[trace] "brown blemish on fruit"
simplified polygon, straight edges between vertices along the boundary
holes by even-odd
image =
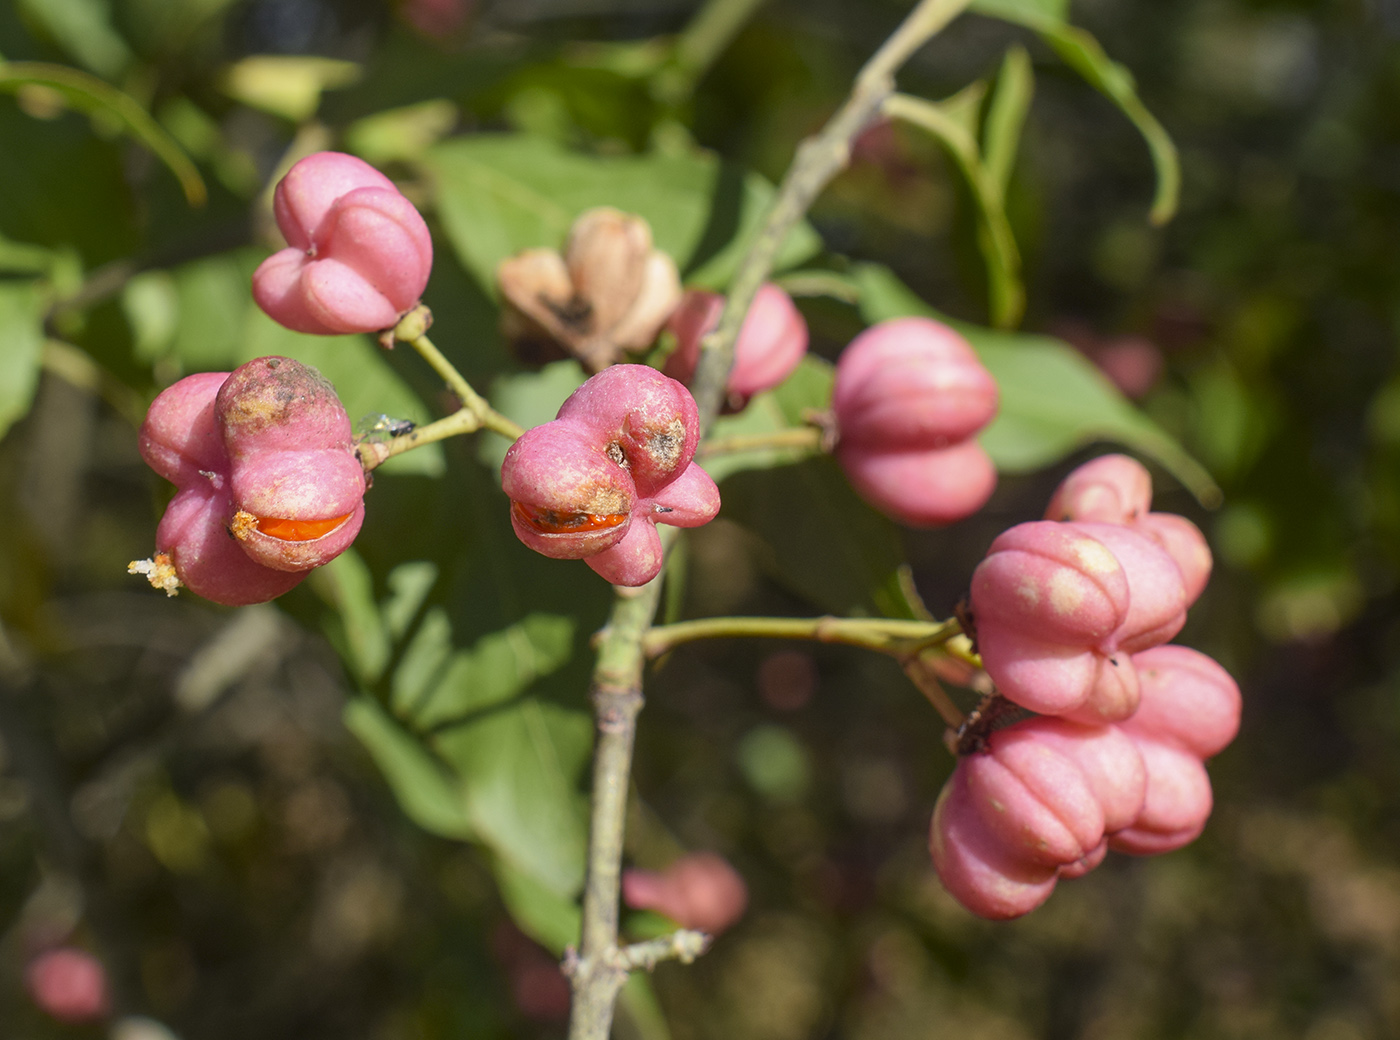
[[[610,442],[604,451],[608,458],[616,464],[624,468],[630,468],[630,464],[620,444],[616,442]]]

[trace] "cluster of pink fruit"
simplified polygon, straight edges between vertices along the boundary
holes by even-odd
[[[983,665],[1004,698],[1040,715],[990,734],[986,748],[961,758],[935,809],[930,842],[935,867],[948,890],[971,911],[992,918],[1018,917],[1044,902],[1059,878],[1077,877],[1100,863],[1109,848],[1135,854],[1165,853],[1195,840],[1211,811],[1213,795],[1202,761],[1223,749],[1237,733],[1240,710],[1239,689],[1225,670],[1205,655],[1185,647],[1162,645],[1177,633],[1210,574],[1211,556],[1199,531],[1183,517],[1150,513],[1151,485],[1147,471],[1133,460],[1115,454],[1097,459],[1073,472],[1055,493],[1045,520],[1018,525],[997,538],[972,578],[972,614]]]

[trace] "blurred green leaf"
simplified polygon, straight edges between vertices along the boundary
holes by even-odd
[[[522,931],[556,955],[562,955],[567,947],[578,944],[581,930],[581,912],[574,898],[562,895],[541,883],[529,874],[497,858],[493,863],[493,869],[503,901],[513,920]]]
[[[850,487],[833,460],[822,456],[790,465],[732,473],[722,484],[722,516],[742,524],[762,538],[770,552],[769,565],[780,582],[825,610],[835,614],[885,615],[890,611],[883,594],[891,585],[904,557],[896,526],[865,504]]]
[[[982,153],[988,174],[1004,196],[1009,183],[1022,133],[1034,92],[1034,72],[1028,52],[1019,45],[1013,45],[1007,51],[987,104],[986,115],[982,133]]]
[[[82,111],[102,113],[115,119],[120,126],[154,153],[176,176],[190,205],[203,206],[207,199],[207,190],[197,168],[176,142],[135,99],[100,79],[73,68],[38,62],[2,62],[0,66],[0,90],[14,91],[28,85],[37,85],[56,91],[70,104]]]
[[[5,345],[0,350],[0,439],[12,425],[28,411],[38,379],[44,344],[43,316],[46,297],[41,285],[35,282],[0,282],[0,339]]]
[[[368,749],[409,818],[431,832],[456,839],[469,839],[475,834],[467,801],[456,777],[428,751],[420,740],[397,723],[370,697],[361,695],[348,702],[345,711],[345,725]]]
[[[132,60],[132,53],[126,42],[112,25],[110,4],[104,0],[18,0],[18,5],[29,18],[80,64],[101,76],[112,78],[119,77]]]
[[[431,179],[446,232],[463,263],[489,292],[495,293],[495,269],[502,260],[527,247],[561,247],[574,218],[590,207],[609,205],[643,216],[650,223],[657,247],[674,257],[691,283],[713,287],[725,284],[758,229],[774,188],[758,176],[723,165],[708,152],[691,155],[591,156],[566,150],[549,141],[526,135],[479,135],[446,142],[430,150],[423,164]],[[821,248],[817,234],[804,222],[790,235],[778,260],[779,269],[800,263]]]
[[[1050,337],[999,332],[950,319],[923,302],[886,267],[871,264],[858,269],[862,315],[869,324],[905,315],[931,316],[954,327],[970,341],[997,382],[1000,393],[999,416],[978,438],[1003,472],[1018,473],[1041,468],[1096,440],[1109,440],[1131,447],[1155,459],[1207,506],[1218,504],[1222,493],[1208,472],[1156,424],[1130,404],[1086,358],[1069,346]]]
[[[1019,320],[1025,307],[1025,292],[1021,277],[1020,255],[1005,210],[1002,185],[983,161],[978,140],[978,122],[987,86],[979,80],[952,97],[937,103],[906,95],[896,95],[890,98],[885,109],[888,114],[917,126],[931,134],[943,145],[966,179],[977,207],[978,217],[978,241],[987,273],[989,301],[992,322],[999,327],[1013,327]]]
[[[361,75],[360,67],[352,62],[316,56],[288,55],[254,55],[243,59],[225,69],[219,85],[227,95],[247,105],[296,122],[305,121],[318,110],[323,92],[354,83]]]
[[[376,113],[357,121],[345,130],[346,149],[377,166],[395,160],[418,160],[428,148],[450,132],[458,118],[457,105],[446,99],[433,99],[412,105]]]
[[[1062,21],[1068,17],[1069,0],[972,0],[968,7],[969,11],[1012,21],[1020,21],[1030,19],[1050,19]]]
[[[1180,190],[1180,167],[1178,153],[1170,136],[1139,98],[1133,76],[1128,69],[1110,58],[1091,34],[1067,23],[1068,5],[1064,0],[974,0],[969,10],[1025,26],[1038,33],[1057,54],[1092,86],[1116,105],[1138,130],[1148,147],[1156,172],[1157,186],[1150,214],[1153,224],[1164,224],[1176,213]]]

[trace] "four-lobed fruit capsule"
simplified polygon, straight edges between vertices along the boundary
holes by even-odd
[[[713,481],[692,459],[699,440],[698,413],[693,399],[682,384],[643,365],[614,365],[587,380],[561,407],[555,420],[527,431],[507,452],[501,471],[502,487],[511,501],[511,521],[518,538],[533,550],[554,558],[581,559],[614,585],[643,585],[658,573],[664,560],[656,523],[692,528],[706,523],[719,512],[719,493]]]
[[[285,357],[265,357],[249,362],[232,373],[204,373],[184,378],[159,394],[149,410],[140,435],[140,451],[150,467],[176,485],[177,491],[156,531],[157,559],[167,558],[179,582],[202,597],[231,606],[268,601],[296,586],[308,571],[333,559],[351,545],[364,519],[365,475],[352,445],[350,421],[332,386],[314,369]]]
[[[926,317],[892,319],[867,329],[848,345],[837,362],[832,408],[837,430],[836,457],[854,488],[873,506],[895,519],[914,526],[942,525],[969,515],[984,504],[996,485],[995,465],[973,436],[995,416],[998,403],[997,386],[964,338],[947,326]]]
[[[288,246],[265,260],[253,274],[253,299],[276,322],[296,331],[324,335],[379,331],[394,326],[402,315],[416,306],[428,281],[433,257],[431,236],[420,214],[387,177],[361,159],[338,152],[319,152],[298,161],[278,184],[274,194],[274,215]]]

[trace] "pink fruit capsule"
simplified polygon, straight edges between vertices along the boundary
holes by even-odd
[[[920,528],[950,523],[972,514],[983,506],[996,487],[996,471],[991,459],[975,440],[969,439],[941,449],[890,451],[842,441],[835,453],[854,489],[872,506],[901,523]]]
[[[432,239],[421,216],[388,178],[358,158],[337,152],[320,152],[298,161],[278,185],[274,195],[274,214],[289,247],[264,260],[253,276],[254,301],[275,321],[296,331],[326,335],[376,331],[393,326],[402,314],[416,306],[427,283],[432,263]]]
[[[995,417],[998,399],[996,384],[965,339],[949,327],[929,318],[911,317],[885,321],[863,332],[843,351],[837,365],[832,403],[842,440],[871,448],[898,450],[942,448],[972,436]]]
[[[1142,684],[1142,699],[1137,713],[1120,725],[1128,734],[1178,747],[1202,759],[1218,754],[1233,740],[1239,729],[1242,701],[1238,686],[1228,672],[1209,656],[1184,646],[1165,644],[1134,655],[1134,663]]]
[[[693,528],[712,520],[720,506],[716,484],[692,459],[700,435],[695,402],[681,384],[643,365],[615,365],[590,378],[563,404],[556,419],[528,431],[508,449],[502,468],[502,487],[511,501],[511,524],[524,545],[554,558],[582,559],[612,584],[628,586],[643,585],[659,572],[663,555],[656,523]]]
[[[1125,455],[1111,454],[1101,456],[1081,465],[1071,472],[1059,486],[1050,501],[1045,516],[1048,520],[1069,521],[1088,520],[1124,524],[1131,523],[1146,515],[1151,508],[1152,488],[1150,473],[1139,462]]]
[[[149,465],[179,488],[157,530],[157,557],[132,567],[169,592],[182,583],[202,597],[231,606],[262,602],[288,591],[311,569],[328,562],[350,545],[363,522],[364,474],[353,448],[349,421],[331,386],[315,370],[287,358],[270,357],[253,360],[232,373],[206,373],[184,378],[156,398],[141,429],[140,448]],[[172,585],[167,569],[179,580]]]
[[[734,363],[726,385],[732,410],[739,410],[754,395],[778,386],[791,374],[807,351],[808,330],[800,311],[784,291],[771,283],[765,283],[758,291],[742,326],[734,347]],[[667,360],[664,371],[668,375],[688,385],[698,362],[701,340],[717,326],[723,310],[724,298],[718,294],[693,290],[687,292],[667,324],[677,339],[677,347]]]

